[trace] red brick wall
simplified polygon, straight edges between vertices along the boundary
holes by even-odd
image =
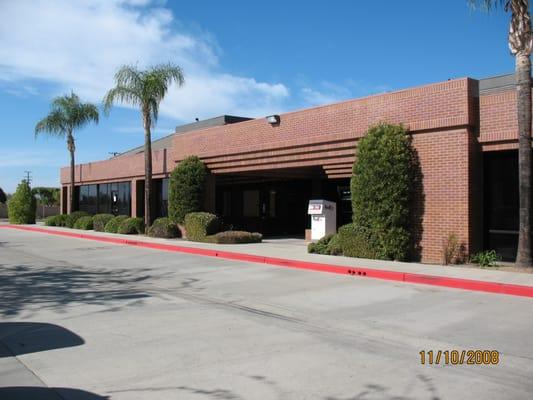
[[[484,149],[499,149],[516,148],[516,143],[518,136],[516,98],[516,90],[505,91],[482,95],[479,99],[480,117],[479,129],[480,131],[479,140],[482,144]]]
[[[323,166],[330,177],[338,173],[331,172],[331,165],[345,167],[340,176],[347,176],[353,159],[356,140],[364,134],[370,125],[383,121],[393,123],[403,123],[412,131],[427,131],[446,128],[465,126],[472,124],[471,99],[471,87],[476,83],[468,78],[451,81],[319,107],[282,114],[279,126],[271,126],[264,118],[175,135],[172,158],[178,161],[189,155],[199,155],[214,173],[226,173],[306,166]]]
[[[75,172],[75,182],[81,184],[91,182],[105,181],[108,182],[130,180],[135,177],[144,177],[144,152],[130,156],[116,157],[111,159],[76,165]],[[153,151],[153,172],[154,176],[162,175],[171,171],[174,167],[174,163],[169,157],[166,150]],[[67,184],[70,180],[69,167],[61,168],[60,178],[62,184]]]
[[[515,89],[481,95],[479,99],[480,117],[479,129],[480,133],[479,138],[483,151],[497,151],[514,149],[518,148],[517,100]]]
[[[451,233],[455,233],[468,251],[471,239],[469,228],[469,204],[471,200],[469,193],[469,145],[470,135],[467,129],[417,134],[413,138],[413,145],[418,155],[423,179],[423,186],[421,195],[414,205],[415,212],[422,215],[422,222],[420,227],[422,231],[420,245],[422,253],[422,261],[429,262],[442,262],[442,241]]]

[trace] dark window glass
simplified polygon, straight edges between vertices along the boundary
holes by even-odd
[[[518,240],[519,213],[518,170],[518,153],[514,151],[489,153],[484,154],[485,162],[484,169],[485,183],[484,204],[485,222],[485,248],[496,251],[505,261],[515,260]]]
[[[88,185],[88,203],[87,210],[86,210],[89,214],[93,215],[97,213],[97,185]]]
[[[110,185],[108,184],[100,184],[98,188],[98,213],[111,213],[111,202]]]
[[[161,182],[161,195],[160,212],[160,216],[164,217],[168,216],[168,186],[169,180],[168,178],[164,178]]]
[[[119,214],[124,215],[131,215],[131,193],[130,182],[119,182],[118,185],[118,206]]]
[[[89,208],[88,197],[89,190],[88,185],[83,185],[79,187],[78,192],[78,208],[80,211],[84,211],[89,212]]]

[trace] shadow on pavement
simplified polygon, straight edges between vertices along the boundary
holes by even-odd
[[[149,278],[143,271],[114,270],[110,271],[105,270],[89,271],[71,265],[45,266],[23,265],[6,265],[0,264],[0,292],[2,298],[0,302],[0,316],[15,316],[26,309],[33,307],[41,310],[45,309],[60,310],[73,303],[79,303],[97,305],[104,305],[113,301],[124,301],[149,297],[149,293],[138,288],[139,283]]]
[[[4,400],[106,400],[111,398],[109,397],[101,396],[93,393],[78,389],[68,388],[53,388],[29,386],[14,386],[12,387],[0,387],[0,399]]]
[[[85,343],[81,337],[67,329],[57,325],[46,323],[20,322],[0,322],[0,340],[10,351],[8,355],[6,351],[2,351],[0,346],[0,357],[7,357],[56,349],[81,345]]]

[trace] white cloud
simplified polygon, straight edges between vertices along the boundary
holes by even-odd
[[[218,64],[218,46],[209,34],[200,32],[193,34],[184,30],[169,9],[149,0],[103,0],[85,1],[3,0],[0,6],[2,21],[0,25],[0,80],[23,86],[28,79],[56,83],[58,93],[72,89],[90,101],[99,102],[105,93],[113,84],[113,74],[119,66],[125,64],[136,64],[140,67],[171,61],[181,65],[185,71],[186,85],[181,89],[171,88],[161,108],[162,113],[181,120],[192,120],[196,117],[204,118],[226,113],[232,113],[250,116],[259,116],[278,110],[289,96],[288,89],[281,83],[259,82],[255,79],[222,73]]]
[[[313,87],[311,87],[302,82],[303,86],[300,91],[300,95],[305,102],[310,105],[322,105],[329,104],[349,99],[386,92],[392,89],[386,85],[374,85],[367,82],[358,81],[351,79],[347,79],[340,84],[327,81],[323,81]]]

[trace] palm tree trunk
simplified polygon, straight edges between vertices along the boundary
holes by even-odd
[[[151,123],[149,114],[145,112],[143,120],[144,124],[145,136],[145,144],[144,148],[145,162],[145,189],[144,198],[145,220],[145,224],[147,228],[152,224],[151,206],[152,192],[152,163],[151,140],[151,132],[150,127]]]
[[[68,149],[70,153],[70,194],[69,199],[70,209],[70,213],[75,211],[75,146],[74,139],[71,132],[68,133],[67,141]]]
[[[533,266],[531,243],[531,177],[532,159],[531,136],[532,110],[531,87],[531,62],[529,56],[518,53],[516,57],[517,97],[518,122],[519,138],[519,233],[516,265],[524,267],[529,267]]]

